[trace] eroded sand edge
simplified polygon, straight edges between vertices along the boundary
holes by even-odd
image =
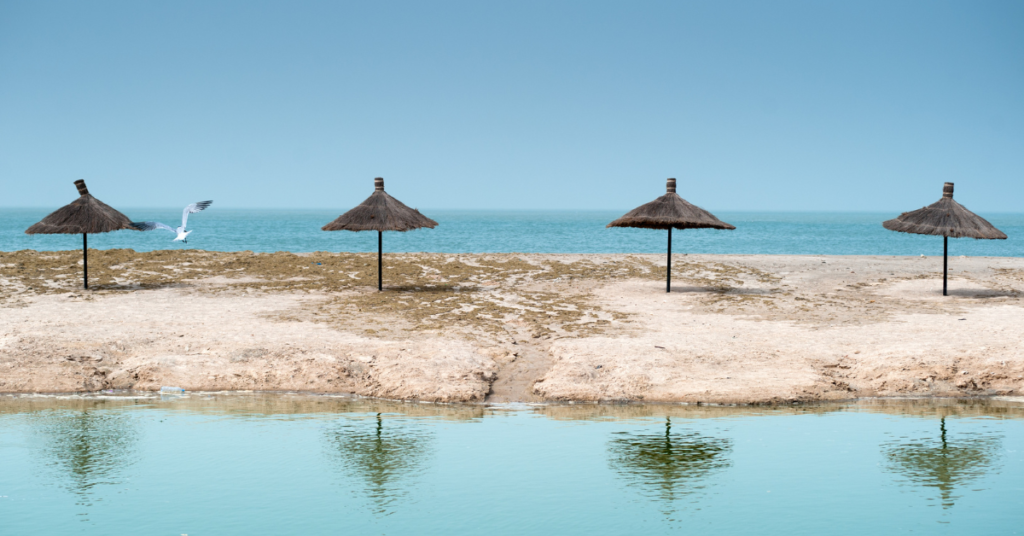
[[[673,293],[664,293],[664,257],[649,255],[493,255],[388,254],[385,261],[386,293],[375,292],[376,257],[354,254],[262,254],[189,251],[141,253],[117,250],[90,252],[91,291],[80,291],[77,252],[0,252],[0,392],[64,392],[109,389],[155,389],[171,384],[190,390],[295,390],[449,402],[472,401],[610,400],[714,402],[762,402],[918,395],[958,396],[1019,395],[1024,386],[1024,258],[951,258],[951,297],[941,297],[941,258],[895,257],[677,255],[673,262]]]

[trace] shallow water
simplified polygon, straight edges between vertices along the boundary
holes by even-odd
[[[548,253],[664,253],[667,241],[666,232],[640,229],[605,229],[606,224],[622,215],[624,211],[441,211],[426,211],[440,226],[406,233],[385,233],[384,249],[390,252],[500,253],[517,252]],[[678,253],[854,255],[942,255],[942,239],[887,231],[880,224],[898,213],[721,212],[718,217],[738,227],[733,231],[701,230],[676,231],[673,235],[673,250]],[[174,235],[165,231],[140,232],[124,231],[89,236],[90,247],[101,249],[130,248],[139,251],[194,248],[214,251],[299,252],[323,251],[376,252],[377,238],[374,233],[324,232],[319,229],[338,215],[339,211],[313,210],[263,210],[219,209],[215,206],[190,218],[190,243],[172,242]],[[0,251],[81,249],[81,236],[55,235],[24,235],[24,230],[47,215],[48,209],[0,209]],[[1008,235],[1008,240],[951,239],[951,256],[1024,256],[1024,214],[985,214],[990,221]],[[180,220],[180,209],[127,209],[123,212],[137,220],[156,220],[171,224]]]
[[[734,534],[1017,534],[1024,526],[1024,403],[990,401],[868,402],[776,408],[604,405],[484,407],[394,403],[334,397],[290,395],[194,394],[184,397],[0,397],[0,533],[6,534],[638,534],[711,533]]]

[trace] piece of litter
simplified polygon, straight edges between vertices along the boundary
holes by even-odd
[[[664,347],[655,345],[655,348],[664,349],[666,348]]]
[[[965,318],[959,318],[961,319],[957,319],[963,321],[967,319]]]
[[[174,394],[175,393],[179,394],[184,393],[184,389],[179,387],[167,386],[163,386],[160,390],[161,393],[170,393]]]

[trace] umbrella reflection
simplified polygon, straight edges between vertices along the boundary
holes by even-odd
[[[134,448],[137,441],[137,433],[132,416],[120,411],[85,409],[78,411],[40,413],[40,430],[48,443],[45,450],[55,467],[62,473],[62,484],[78,496],[81,504],[89,504],[92,489],[101,484],[120,484],[119,472],[134,462]]]
[[[330,431],[327,438],[334,456],[349,475],[364,482],[363,492],[377,504],[379,513],[386,513],[395,500],[406,495],[408,490],[403,482],[421,470],[432,441],[431,434],[419,426],[384,426],[382,414],[377,413],[372,425],[364,421],[346,421]]]
[[[954,494],[956,488],[981,477],[985,472],[993,467],[1001,439],[993,436],[975,436],[968,438],[948,439],[944,416],[940,420],[940,436],[938,440],[924,439],[911,442],[895,443],[884,446],[883,451],[888,459],[891,471],[904,476],[912,482],[928,487],[933,487],[939,489],[943,508],[950,508],[959,496]]]
[[[731,442],[727,439],[704,436],[696,433],[672,434],[670,418],[666,418],[665,431],[661,433],[618,432],[609,444],[612,467],[624,478],[632,484],[639,486],[646,494],[670,503],[678,496],[686,495],[704,487],[703,481],[711,474],[730,465],[728,455],[731,450]]]

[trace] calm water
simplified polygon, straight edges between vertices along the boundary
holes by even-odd
[[[767,409],[666,406],[559,406],[507,408],[390,403],[310,396],[236,394],[168,399],[119,397],[99,398],[0,397],[0,533],[7,535],[50,534],[306,534],[585,534],[592,535],[651,534],[1019,534],[1024,529],[1024,404],[1009,402],[882,402]]]
[[[512,212],[424,211],[441,224],[437,228],[385,234],[385,250],[396,252],[425,252],[664,253],[666,245],[666,232],[631,229],[605,229],[605,225],[626,211],[524,211]],[[735,231],[693,230],[674,233],[674,252],[688,253],[879,255],[942,255],[942,242],[939,238],[888,232],[880,223],[899,214],[888,213],[779,213],[721,212],[718,217],[737,226]],[[139,251],[188,248],[227,251],[348,251],[355,252],[376,251],[375,233],[323,232],[319,228],[339,215],[339,211],[312,210],[300,211],[219,209],[215,206],[190,218],[190,228],[194,230],[187,245],[172,241],[173,235],[165,231],[140,232],[126,231],[89,236],[91,248],[131,248]],[[81,236],[25,236],[24,230],[50,212],[42,209],[0,209],[0,251],[80,249]],[[952,255],[985,256],[1024,256],[1024,214],[987,214],[983,215],[1009,236],[1008,240],[953,239],[950,246]],[[180,220],[180,209],[130,209],[123,212],[138,220],[156,220],[176,226]]]

